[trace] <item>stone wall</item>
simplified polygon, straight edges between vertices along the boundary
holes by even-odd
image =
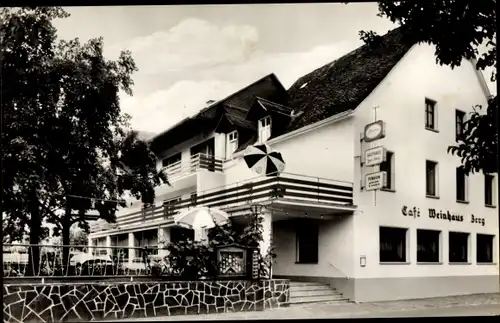
[[[44,322],[81,321],[174,315],[216,313],[228,311],[256,311],[286,305],[289,299],[289,289],[290,285],[288,280],[264,280],[259,282],[241,281],[229,281],[163,282],[138,282],[120,283],[116,282],[74,283],[18,284],[3,284],[3,312],[4,322]]]

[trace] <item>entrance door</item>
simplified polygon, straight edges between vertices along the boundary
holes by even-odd
[[[311,220],[301,220],[297,222],[296,237],[296,259],[297,263],[308,264],[314,264],[318,263],[318,256],[319,250],[318,246],[319,238],[319,233],[318,222]]]

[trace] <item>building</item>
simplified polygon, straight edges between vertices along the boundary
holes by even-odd
[[[482,75],[466,60],[454,70],[435,64],[434,49],[428,45],[407,43],[401,29],[395,29],[370,46],[365,45],[301,78],[287,92],[274,75],[267,76],[223,100],[212,104],[193,117],[184,120],[153,139],[152,144],[159,157],[159,167],[167,167],[174,185],[157,188],[158,208],[141,210],[141,204],[135,203],[119,215],[116,228],[102,228],[91,235],[92,243],[103,245],[157,245],[159,241],[175,241],[182,232],[173,226],[170,214],[190,206],[203,204],[220,207],[232,213],[236,222],[256,204],[264,205],[265,240],[261,248],[264,253],[272,241],[276,255],[272,276],[301,281],[317,281],[330,284],[350,299],[357,302],[494,292],[499,292],[497,178],[476,173],[467,177],[460,174],[460,158],[447,153],[447,147],[453,144],[464,120],[476,104],[486,105],[489,93]],[[257,141],[265,142],[281,153],[286,162],[285,174],[270,178],[258,177],[247,168],[242,158],[244,148]],[[365,175],[377,169],[365,166],[364,151],[380,144],[388,150],[386,161],[378,167],[388,174],[384,188],[375,192],[365,190]],[[385,121],[385,137],[374,144],[363,141],[364,127],[376,120]]]

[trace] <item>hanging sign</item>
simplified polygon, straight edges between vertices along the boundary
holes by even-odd
[[[373,142],[373,141],[381,139],[385,137],[385,125],[384,121],[380,120],[377,121],[369,124],[365,126],[364,133],[364,141],[367,142]]]
[[[380,146],[378,147],[372,148],[365,151],[365,166],[372,166],[379,165],[385,161],[386,159],[386,150],[384,147]]]
[[[365,190],[367,191],[378,190],[384,187],[384,186],[386,182],[386,172],[382,171],[381,172],[377,172],[365,175]]]

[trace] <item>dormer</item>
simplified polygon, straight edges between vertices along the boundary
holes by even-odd
[[[258,142],[263,143],[265,143],[271,136],[271,116],[268,115],[258,120]]]
[[[226,159],[230,159],[239,146],[239,135],[238,130],[234,130],[226,135]]]
[[[282,128],[287,126],[291,119],[292,115],[292,109],[290,108],[265,99],[257,97],[252,105],[246,115],[246,120],[257,123],[257,127],[258,141],[263,143],[283,130]]]

